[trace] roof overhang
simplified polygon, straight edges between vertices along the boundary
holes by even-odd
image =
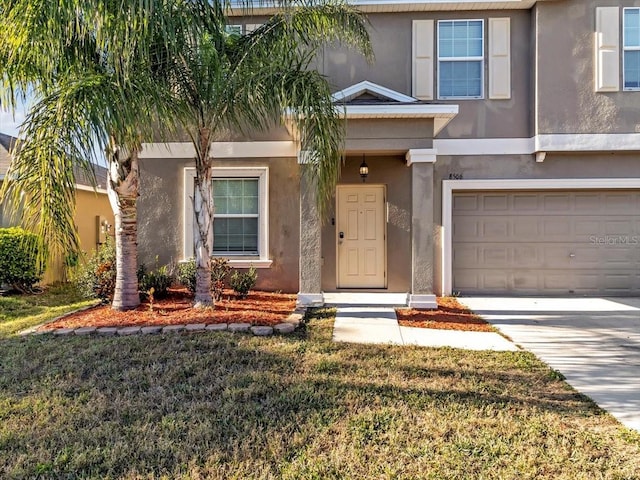
[[[529,9],[539,2],[548,0],[503,0],[499,1],[493,0],[412,0],[348,0],[349,4],[356,6],[360,11],[370,13],[425,11],[470,10]],[[237,16],[263,14],[267,15],[275,12],[279,9],[273,6],[273,2],[263,1],[256,1],[252,8],[243,7],[242,3],[246,5],[246,1],[231,1],[232,6],[229,12],[230,16]]]
[[[434,119],[434,137],[458,114],[459,109],[458,105],[444,104],[410,104],[396,105],[390,104],[350,105],[348,104],[337,108],[342,109],[342,115],[347,119]]]

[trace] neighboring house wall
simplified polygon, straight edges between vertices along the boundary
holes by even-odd
[[[76,181],[75,200],[76,204],[74,219],[78,234],[81,251],[90,256],[96,249],[99,243],[97,217],[102,218],[105,224],[111,226],[111,235],[113,235],[114,218],[106,192],[104,188],[106,181],[106,170],[102,167],[95,166],[95,172],[98,190],[94,191],[84,173],[76,170]],[[13,147],[17,139],[8,135],[0,134],[0,180],[4,177],[9,167],[11,160],[9,152]],[[50,266],[45,273],[42,283],[51,283],[57,281],[65,280],[65,269],[61,261],[56,265]],[[0,227],[16,226],[16,217],[8,212],[0,204]]]
[[[91,254],[98,247],[100,239],[98,233],[97,217],[102,217],[110,228],[105,233],[113,237],[115,221],[113,213],[106,192],[102,191],[96,192],[83,189],[76,189],[76,208],[74,217],[80,242],[80,249],[87,254]]]
[[[98,233],[97,217],[101,217],[111,229],[107,234],[113,235],[114,217],[107,195],[105,191],[94,192],[93,190],[89,191],[90,187],[80,186],[76,191],[76,207],[74,215],[74,219],[78,234],[80,245],[80,249],[86,258],[90,257],[97,249],[99,240]],[[43,280],[44,284],[67,280],[65,268],[62,262],[58,263],[49,267],[45,273]]]

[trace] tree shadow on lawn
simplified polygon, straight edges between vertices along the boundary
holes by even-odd
[[[427,428],[437,418],[484,418],[488,423],[499,421],[486,412],[505,412],[526,418],[600,415],[598,408],[549,375],[549,370],[526,353],[479,353],[331,343],[321,325],[309,334],[304,332],[288,337],[261,338],[225,333],[212,333],[126,337],[56,338],[34,337],[0,340],[0,478],[37,476],[124,477],[138,473],[175,476],[188,472],[206,472],[210,475],[249,477],[260,472],[277,478],[300,459],[301,452],[319,442],[330,449],[361,434],[360,417],[400,411],[398,432],[406,431],[407,441],[424,443],[436,434]],[[424,430],[414,431],[402,421],[412,415],[412,422],[428,424]],[[515,357],[521,356],[522,367],[513,366]],[[375,426],[369,442],[378,442]]]

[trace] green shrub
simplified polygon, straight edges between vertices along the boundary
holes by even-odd
[[[231,275],[230,285],[236,293],[242,298],[246,298],[250,290],[255,286],[258,277],[256,269],[252,266],[251,266],[248,271],[241,273],[235,270],[232,276]]]
[[[173,282],[173,274],[170,268],[166,265],[158,267],[156,257],[156,269],[151,271],[147,272],[144,264],[141,264],[138,270],[138,283],[141,296],[146,296],[153,288],[153,297],[156,299],[161,299],[167,296],[168,289]]]
[[[0,228],[0,284],[6,283],[13,288],[23,292],[30,292],[34,284],[40,281],[44,272],[42,266],[47,262],[39,261],[40,252],[38,237],[34,234],[30,233],[19,227],[12,228]]]
[[[231,269],[228,260],[224,258],[211,258],[211,265],[212,291],[215,301],[221,300],[225,284],[225,280]]]
[[[212,292],[216,300],[221,299],[225,280],[231,269],[226,258],[215,258],[211,257],[211,270]],[[193,258],[179,264],[177,270],[177,281],[188,289],[191,293],[195,293],[196,281],[196,265],[195,260]]]
[[[177,282],[186,287],[191,293],[195,293],[196,279],[196,266],[195,259],[192,258],[185,262],[179,263],[177,267]]]
[[[108,237],[107,241],[99,247],[87,261],[79,267],[79,271],[74,283],[79,291],[84,297],[100,299],[104,303],[112,302],[115,289],[116,277],[116,258],[115,243]]]

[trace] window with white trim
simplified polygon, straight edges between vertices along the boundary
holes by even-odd
[[[438,97],[442,99],[480,99],[484,97],[484,20],[440,20],[438,24]]]
[[[225,25],[225,32],[229,35],[242,35],[243,31],[243,29],[242,25],[228,24],[229,25]]]
[[[212,173],[212,192],[215,209],[213,226],[214,232],[214,243],[211,250],[213,255],[229,258],[232,265],[240,267],[252,265],[258,268],[270,267],[268,243],[268,167],[236,167],[222,168],[214,167]],[[194,256],[193,240],[197,230],[193,207],[193,199],[195,184],[195,168],[185,168],[184,227],[184,259]]]
[[[248,34],[252,32],[262,25],[260,24],[247,24],[243,25],[239,24],[229,24],[225,26],[225,32],[229,35],[239,35]]]
[[[213,251],[214,255],[258,255],[259,205],[259,177],[246,177],[238,178],[213,178],[213,196],[215,209],[214,220],[214,238]]]
[[[625,8],[623,18],[623,68],[624,90],[640,90],[640,8]]]

